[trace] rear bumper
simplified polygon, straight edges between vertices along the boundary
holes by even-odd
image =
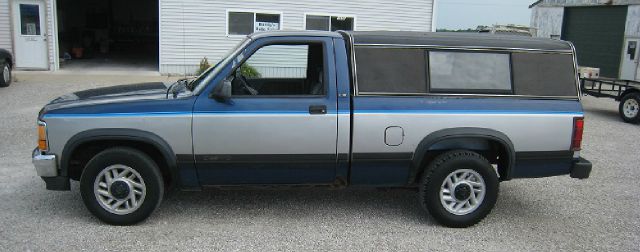
[[[57,160],[55,155],[47,155],[43,154],[37,147],[32,153],[32,162],[36,170],[37,175],[41,177],[45,182],[47,190],[70,190],[70,183],[68,177],[59,176],[58,171],[57,164]]]
[[[580,157],[579,159],[574,162],[571,168],[570,172],[570,176],[571,178],[584,179],[589,178],[592,168],[592,163],[584,158]]]

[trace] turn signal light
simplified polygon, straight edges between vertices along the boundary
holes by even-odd
[[[47,145],[46,126],[47,125],[43,122],[38,122],[38,148],[42,151],[46,151],[48,146]]]
[[[573,133],[571,148],[572,151],[580,151],[583,137],[584,123],[584,118],[580,117],[578,118],[574,118],[574,122]]]

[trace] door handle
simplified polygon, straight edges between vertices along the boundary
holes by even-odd
[[[326,114],[327,112],[327,110],[326,105],[310,105],[309,108],[309,113],[312,114]]]

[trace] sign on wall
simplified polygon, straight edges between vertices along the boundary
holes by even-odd
[[[255,30],[256,32],[261,31],[270,31],[279,30],[279,23],[273,22],[255,22]]]

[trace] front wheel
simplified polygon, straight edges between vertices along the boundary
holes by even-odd
[[[484,157],[474,151],[458,150],[444,153],[437,157],[427,166],[419,188],[419,200],[422,206],[440,223],[446,226],[460,228],[475,225],[488,215],[494,206],[498,197],[499,183],[496,171]]]
[[[640,122],[640,93],[634,92],[625,95],[621,100],[619,106],[619,111],[620,115],[625,122],[632,123],[636,123]]]
[[[162,199],[164,191],[164,183],[157,164],[146,154],[136,149],[123,147],[116,147],[102,151],[88,162],[80,178],[80,187],[82,198],[88,210],[100,220],[113,225],[129,225],[137,223],[147,218],[159,205]]]

